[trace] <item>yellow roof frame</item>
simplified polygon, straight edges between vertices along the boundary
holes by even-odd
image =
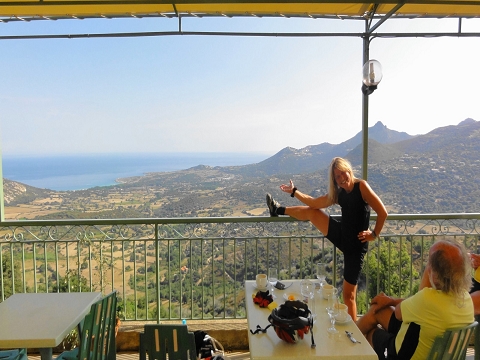
[[[87,18],[144,17],[184,17],[193,16],[197,17],[218,16],[232,17],[243,16],[266,17],[304,17],[319,18],[323,17],[354,18],[364,19],[373,16],[381,16],[414,18],[419,17],[460,17],[471,18],[480,16],[480,0],[413,0],[404,2],[381,0],[374,3],[356,0],[324,0],[284,1],[252,0],[248,1],[230,0],[175,0],[171,1],[159,0],[0,0],[0,21],[35,19]]]

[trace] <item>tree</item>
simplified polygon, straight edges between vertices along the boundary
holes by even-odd
[[[410,266],[411,262],[411,258],[407,250],[407,244],[411,244],[409,240],[400,244],[392,241],[388,238],[385,238],[386,241],[378,242],[377,247],[371,249],[368,259],[368,274],[369,280],[368,293],[368,297],[372,298],[379,292],[383,292],[389,295],[400,297],[405,297],[410,295],[410,279],[413,279],[414,283],[419,283],[419,273],[414,266]]]
[[[53,285],[51,291],[56,292],[84,292],[89,291],[89,287],[88,287],[86,278],[78,274],[76,270],[70,270],[66,272],[64,277],[60,276],[58,284]]]
[[[2,293],[2,287],[0,287],[0,298],[4,297],[7,298],[15,293],[23,292],[22,284],[23,284],[21,269],[21,262],[12,258],[9,251],[6,251],[1,254],[2,258],[2,262],[1,263],[3,276],[0,280],[0,282],[3,282],[3,289],[4,293]]]

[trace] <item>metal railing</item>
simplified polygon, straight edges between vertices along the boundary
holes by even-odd
[[[244,281],[253,279],[257,273],[267,271],[268,267],[277,266],[280,279],[315,278],[315,262],[328,262],[330,276],[326,279],[340,287],[343,264],[343,255],[308,222],[300,222],[288,217],[271,218],[263,217],[208,218],[12,221],[0,222],[0,301],[17,292],[64,292],[100,290],[107,293],[115,289],[119,294],[119,313],[122,320],[212,319],[245,318],[245,300]],[[480,214],[423,214],[419,215],[390,215],[379,240],[371,243],[359,285],[358,306],[359,314],[366,310],[369,299],[381,290],[395,296],[408,296],[417,290],[430,245],[438,238],[451,238],[464,243],[470,251],[477,252],[480,238]]]

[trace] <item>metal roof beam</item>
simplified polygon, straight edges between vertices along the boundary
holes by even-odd
[[[232,32],[205,32],[183,31],[169,31],[165,32],[135,32],[113,33],[79,34],[34,35],[10,35],[0,36],[0,40],[14,40],[37,39],[67,39],[90,38],[111,38],[134,37],[179,36],[229,36],[252,37],[333,37],[364,37],[366,33],[276,33]],[[376,33],[370,34],[376,38],[427,38],[450,37],[464,38],[473,37],[480,37],[480,33],[474,32],[464,33],[447,33]]]
[[[369,27],[368,32],[371,33],[373,32],[379,27],[387,20],[391,18],[404,4],[405,3],[401,3],[399,4],[398,4],[388,13],[381,18],[376,24],[371,27]]]

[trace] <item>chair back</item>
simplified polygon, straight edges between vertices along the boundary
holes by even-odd
[[[0,360],[27,360],[27,349],[15,349],[13,350],[0,350]]]
[[[478,323],[476,321],[471,324],[464,327],[446,330],[444,334],[440,336],[437,336],[432,347],[427,360],[465,360],[466,356],[466,352],[471,335]]]
[[[155,324],[149,324],[144,326],[144,333],[140,335],[140,360],[146,360],[147,354],[149,360],[166,360],[168,355],[169,360],[196,360],[196,351],[194,333],[188,332],[187,325]]]
[[[91,306],[90,312],[84,319],[81,336],[78,360],[110,360],[115,358],[116,347],[115,340],[115,331],[116,309],[117,304],[116,291],[114,291]]]

